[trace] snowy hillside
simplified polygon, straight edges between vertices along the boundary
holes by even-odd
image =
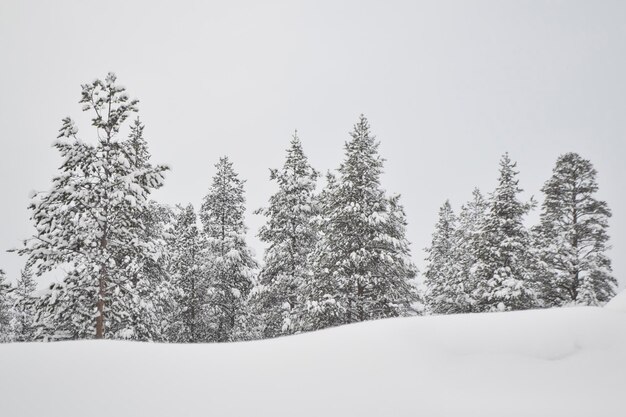
[[[621,416],[626,408],[623,397],[626,387],[626,315],[624,311],[596,308],[564,308],[551,310],[382,320],[267,341],[213,345],[183,345],[118,342],[70,342],[50,344],[9,344],[0,346],[0,416],[149,416],[154,417],[195,416],[474,416]]]

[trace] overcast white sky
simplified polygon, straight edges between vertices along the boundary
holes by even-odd
[[[14,247],[32,232],[27,207],[30,191],[47,189],[61,159],[51,147],[63,117],[70,115],[79,121],[83,139],[94,135],[79,106],[80,84],[114,71],[131,96],[138,98],[154,162],[167,163],[173,168],[155,199],[172,204],[192,202],[197,208],[208,187],[218,156],[229,155],[247,186],[249,237],[260,259],[263,247],[255,236],[264,219],[251,213],[265,204],[274,187],[269,178],[269,168],[281,166],[292,131],[297,128],[313,165],[323,172],[338,166],[349,131],[361,111],[367,115],[387,162],[383,184],[391,193],[401,193],[408,217],[414,260],[421,267],[439,207],[447,197],[457,209],[478,185],[485,193],[495,187],[499,156],[507,150],[519,165],[521,187],[537,197],[559,154],[574,150],[592,161],[599,172],[600,195],[614,212],[610,230],[615,274],[624,287],[626,234],[625,156],[626,120],[626,2],[620,1],[333,1],[285,2],[233,1],[43,1],[4,0],[0,1],[0,250]],[[17,255],[0,252],[0,266],[14,279],[24,262]]]

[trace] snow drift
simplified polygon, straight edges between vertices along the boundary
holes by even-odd
[[[626,314],[622,311],[598,308],[564,308],[538,311],[392,319],[346,326],[308,334],[258,342],[212,345],[176,345],[123,342],[71,342],[48,344],[16,344],[0,346],[0,416],[145,416],[158,417],[199,416],[482,416],[620,416],[626,411],[623,396],[626,386]]]

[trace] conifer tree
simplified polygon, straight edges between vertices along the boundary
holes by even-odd
[[[210,340],[210,319],[208,315],[208,301],[209,281],[207,273],[205,242],[197,226],[197,218],[194,207],[190,204],[185,207],[180,207],[171,235],[169,245],[171,278],[176,291],[174,297],[176,305],[175,314],[172,318],[169,340],[176,342],[204,342]]]
[[[244,181],[240,180],[231,163],[227,157],[222,157],[216,165],[217,172],[202,205],[200,215],[207,241],[210,280],[209,299],[213,324],[214,340],[221,342],[231,341],[235,339],[236,326],[244,312],[245,302],[252,287],[257,263],[254,259],[251,249],[246,244],[246,227],[244,223],[245,206]]]
[[[485,221],[488,208],[488,204],[479,189],[475,188],[472,194],[473,199],[463,205],[458,216],[456,261],[459,276],[457,281],[458,289],[458,294],[456,312],[461,313],[466,313],[473,312],[476,304],[474,297],[474,293],[477,286],[477,278],[475,275],[475,266],[478,260],[479,251],[482,240],[482,229]]]
[[[13,312],[13,322],[12,324],[15,340],[21,342],[30,341],[34,339],[35,331],[34,319],[35,315],[35,299],[33,294],[36,289],[36,283],[28,266],[26,266],[21,272],[13,292],[14,303]]]
[[[403,209],[399,202],[399,196],[387,197],[380,184],[383,162],[378,153],[378,143],[370,132],[368,121],[362,114],[345,146],[345,158],[338,170],[338,178],[329,175],[327,187],[321,196],[321,212],[320,221],[321,237],[314,253],[314,275],[307,285],[309,325],[312,329],[379,318],[407,315],[418,296],[412,281],[417,271],[410,258],[409,244],[405,235],[406,221]]]
[[[430,247],[426,249],[428,255],[426,259],[427,265],[424,274],[427,290],[426,300],[429,310],[436,314],[446,314],[457,313],[461,308],[458,301],[464,298],[463,288],[458,285],[460,273],[458,262],[458,239],[457,219],[448,200],[439,209],[439,215]]]
[[[10,327],[11,317],[10,301],[9,296],[10,285],[6,281],[6,276],[4,271],[0,268],[0,343],[7,342],[11,341],[11,331]]]
[[[489,210],[482,229],[482,237],[478,251],[478,260],[474,268],[477,280],[475,294],[478,310],[483,311],[499,311],[528,309],[536,306],[536,294],[530,270],[531,256],[529,234],[523,223],[523,218],[533,205],[520,202],[518,195],[522,190],[518,187],[516,166],[506,152],[500,162],[500,174],[497,188],[490,197]]]
[[[283,169],[270,171],[270,179],[278,183],[278,191],[270,197],[269,207],[256,211],[267,217],[267,223],[260,228],[259,235],[261,240],[269,244],[264,257],[264,266],[260,273],[261,290],[256,294],[256,301],[259,305],[257,309],[263,317],[263,337],[272,337],[284,334],[290,334],[298,330],[297,324],[304,306],[303,290],[306,280],[312,273],[310,262],[310,255],[316,243],[318,234],[313,220],[317,213],[315,191],[318,174],[310,165],[303,151],[301,142],[296,132],[292,138]]]
[[[145,209],[139,215],[144,226],[139,235],[140,241],[150,243],[151,256],[145,258],[135,264],[135,268],[128,270],[130,280],[135,290],[129,300],[136,307],[131,310],[127,321],[122,324],[126,327],[124,338],[135,340],[166,341],[168,324],[164,318],[171,312],[175,305],[174,295],[176,290],[172,283],[166,266],[169,256],[167,242],[173,217],[173,212],[169,206],[151,200],[147,202]],[[110,329],[116,331],[121,337],[121,332],[114,328]],[[150,156],[145,147],[144,155]],[[131,146],[133,150],[138,148]],[[135,155],[134,150],[131,155]]]
[[[534,229],[542,266],[540,275],[542,296],[546,306],[557,306],[573,303],[588,305],[597,305],[611,299],[615,294],[616,281],[611,272],[611,260],[605,255],[608,248],[608,220],[611,214],[606,202],[599,200],[595,196],[598,190],[596,178],[597,173],[590,162],[574,152],[559,156],[551,177],[542,188],[545,198],[542,205],[540,225]]]
[[[96,80],[82,86],[81,102],[84,111],[93,111],[92,125],[96,131],[96,144],[90,144],[77,137],[78,131],[70,117],[65,118],[55,147],[61,154],[63,162],[49,192],[36,193],[30,206],[36,232],[18,253],[29,256],[29,264],[37,275],[63,265],[72,267],[64,284],[58,286],[47,299],[50,303],[42,311],[64,319],[62,326],[70,325],[86,337],[137,337],[138,332],[151,331],[139,328],[133,317],[142,317],[146,311],[137,311],[137,307],[150,309],[151,302],[143,297],[145,282],[134,278],[147,262],[156,256],[155,243],[146,239],[144,219],[150,193],[162,185],[165,166],[150,166],[146,156],[136,151],[138,129],[131,130],[131,140],[122,138],[119,134],[127,118],[137,110],[137,100],[130,100],[123,87],[117,85],[115,74],[109,73],[105,80]]]

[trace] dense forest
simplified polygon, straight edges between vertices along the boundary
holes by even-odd
[[[63,161],[48,191],[34,194],[29,207],[35,232],[15,251],[25,258],[25,267],[12,285],[0,269],[0,341],[43,341],[98,338],[174,342],[224,342],[276,337],[368,320],[422,314],[445,314],[516,310],[606,303],[615,293],[616,284],[607,255],[609,207],[597,198],[596,172],[591,163],[576,153],[561,154],[542,190],[542,203],[521,200],[515,163],[507,153],[500,160],[497,188],[486,194],[475,188],[472,199],[455,212],[449,201],[443,202],[427,254],[425,270],[418,275],[406,235],[407,218],[399,195],[388,194],[380,181],[384,163],[367,119],[361,114],[346,142],[341,166],[326,175],[323,188],[319,191],[320,173],[310,165],[297,132],[289,142],[282,168],[270,170],[270,179],[277,184],[277,191],[269,197],[267,206],[256,211],[267,219],[257,234],[267,247],[262,259],[256,259],[246,242],[244,182],[227,156],[218,159],[215,173],[200,207],[182,204],[172,207],[153,200],[150,193],[164,185],[168,167],[152,162],[142,123],[137,117],[138,101],[130,98],[111,72],[105,79],[83,84],[80,99],[82,110],[92,114],[92,140],[82,138],[72,118],[64,118],[55,147]],[[62,281],[38,292],[35,277],[60,269],[67,272]],[[539,223],[528,228],[524,217],[532,210],[540,210]]]

